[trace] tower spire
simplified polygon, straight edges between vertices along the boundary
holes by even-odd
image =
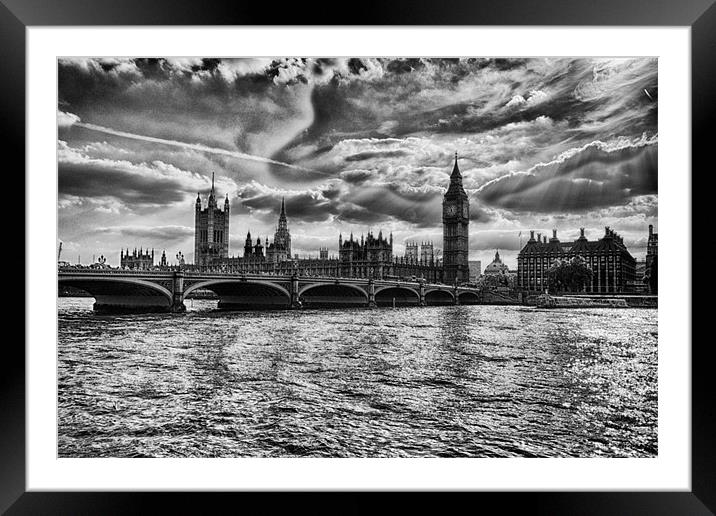
[[[212,212],[213,209],[216,208],[215,186],[214,177],[214,172],[212,172],[212,184],[211,189],[208,200],[209,207],[209,211]]]
[[[455,155],[455,160],[453,169],[451,175],[451,182],[455,181],[459,181],[461,183],[462,179],[458,164],[458,154],[456,150]]]
[[[215,201],[215,187],[214,172],[212,172],[212,183],[210,192],[209,197],[210,201]]]

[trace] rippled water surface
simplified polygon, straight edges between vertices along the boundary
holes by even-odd
[[[657,311],[652,309],[604,309],[540,310],[529,307],[480,306],[217,313],[215,301],[188,301],[188,313],[110,316],[92,314],[92,298],[60,298],[58,353],[58,452],[61,457],[305,456],[332,457],[468,456],[473,457],[655,456],[657,452]]]

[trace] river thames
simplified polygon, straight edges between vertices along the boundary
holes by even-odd
[[[653,309],[593,309],[547,310],[517,306],[460,306],[248,312],[217,312],[215,300],[188,300],[186,314],[97,315],[92,312],[93,298],[58,298],[58,456],[63,457],[652,457],[657,455],[657,310]]]

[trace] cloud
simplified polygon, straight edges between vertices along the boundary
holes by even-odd
[[[345,181],[350,184],[354,184],[355,185],[363,183],[367,181],[374,176],[374,173],[368,170],[347,170],[340,173],[340,177]]]
[[[310,90],[305,84],[279,90],[263,70],[267,61],[177,58],[173,59],[138,59],[132,61],[132,75],[120,66],[94,59],[59,60],[58,81],[60,105],[78,115],[85,123],[127,133],[227,150],[270,159],[270,155],[310,122]]]
[[[95,233],[106,234],[117,236],[137,238],[163,242],[172,241],[178,241],[194,236],[194,228],[190,227],[175,225],[147,226],[121,226],[99,227],[95,229]]]
[[[87,123],[81,123],[77,116],[76,124],[82,127],[90,130],[125,138],[178,147],[205,153],[222,155],[237,159],[270,164],[297,170],[303,172],[318,173],[320,172],[313,171],[287,163],[276,161],[260,156],[256,156],[214,147],[208,147],[204,145],[164,139],[139,134],[135,134]]]
[[[285,197],[286,212],[293,222],[321,222],[326,221],[337,212],[338,203],[333,199],[331,184],[323,185],[312,189],[302,190],[291,190],[274,188],[258,182],[253,181],[240,188],[234,200],[237,210],[248,209],[251,214],[270,224],[275,223],[278,217],[281,202]]]
[[[428,227],[440,224],[441,218],[443,188],[427,187],[415,187],[395,182],[356,182],[347,184],[334,180],[309,189],[296,190],[273,188],[255,181],[240,188],[234,202],[236,210],[249,210],[251,214],[268,223],[274,223],[277,217],[281,199],[285,197],[287,215],[293,223],[331,222],[350,224],[374,224],[380,221],[391,221],[410,224],[416,227]],[[488,218],[487,212],[476,208],[477,218]]]
[[[79,122],[80,122],[80,118],[76,115],[58,110],[57,113],[57,122],[59,128],[67,128]]]
[[[520,241],[519,232],[514,231],[496,230],[489,230],[485,231],[477,231],[470,235],[469,244],[470,249],[482,251],[489,250],[498,250],[519,251],[520,247]],[[523,245],[527,238],[523,238]]]
[[[476,223],[482,223],[482,224],[490,222],[495,219],[495,215],[492,210],[488,207],[484,206],[476,196],[472,195],[472,198],[470,202],[470,221]]]
[[[399,150],[392,151],[387,151],[363,152],[351,155],[344,158],[347,162],[356,161],[361,161],[376,158],[384,158],[401,157],[407,154],[405,151]]]
[[[179,169],[170,164],[158,161],[136,164],[126,160],[93,159],[61,141],[58,150],[58,189],[61,200],[66,197],[97,198],[111,198],[130,206],[159,206],[185,202],[198,191],[207,191],[210,187],[210,178]]]
[[[521,95],[517,95],[513,96],[510,100],[505,106],[507,108],[518,107],[525,105],[529,106],[533,106],[545,101],[549,98],[548,94],[540,90],[533,90],[529,92],[526,98]]]
[[[657,194],[657,144],[655,140],[612,148],[600,142],[595,142],[565,155],[550,163],[538,165],[526,172],[515,173],[498,178],[480,188],[478,198],[489,205],[511,210],[556,213],[562,211],[584,211],[602,207],[623,204],[635,196]]]

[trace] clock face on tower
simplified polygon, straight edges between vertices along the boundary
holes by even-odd
[[[445,211],[446,215],[452,217],[456,215],[458,211],[457,205],[453,204],[448,204]]]

